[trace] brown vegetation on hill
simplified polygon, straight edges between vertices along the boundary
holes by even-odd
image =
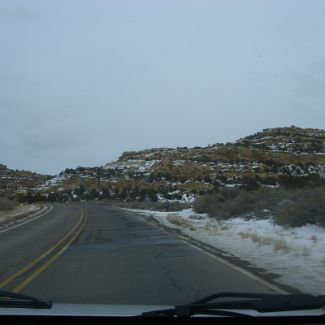
[[[59,197],[63,201],[70,199],[109,198],[114,197],[127,200],[143,200],[147,198],[154,200],[163,197],[168,200],[174,200],[185,199],[184,195],[195,195],[213,192],[221,186],[238,186],[253,190],[264,186],[306,187],[323,185],[325,177],[325,131],[314,129],[302,129],[293,127],[268,129],[232,143],[210,145],[206,147],[186,148],[188,147],[150,149],[123,153],[117,161],[102,167],[67,169],[50,182],[44,183],[46,177],[26,172],[20,172],[19,182],[9,182],[12,190],[17,192],[22,190],[24,186],[29,189],[37,187],[37,196],[40,200],[46,198],[51,199]]]

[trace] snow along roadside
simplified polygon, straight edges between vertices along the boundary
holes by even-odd
[[[21,226],[29,222],[37,219],[45,214],[49,212],[53,209],[53,206],[51,205],[29,204],[31,205],[21,205],[16,209],[0,216],[0,234],[7,231]]]
[[[286,228],[275,224],[269,219],[262,219],[246,220],[242,218],[236,218],[225,221],[218,221],[203,214],[197,214],[191,208],[176,212],[163,212],[135,209],[125,209],[146,216],[151,216],[165,226],[181,230],[185,234],[219,249],[248,262],[252,265],[263,269],[270,273],[278,276],[276,282],[288,285],[306,293],[315,294],[325,294],[325,228],[313,225],[307,225],[302,227]]]

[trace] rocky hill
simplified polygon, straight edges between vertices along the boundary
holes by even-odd
[[[52,179],[48,180],[38,187],[33,193],[34,198],[40,199],[57,200],[102,199],[111,198],[127,200],[142,200],[147,199],[164,201],[169,200],[180,200],[191,202],[199,194],[211,192],[221,186],[233,187],[238,186],[254,189],[263,186],[273,187],[286,186],[301,187],[311,185],[323,185],[325,178],[325,131],[317,129],[303,129],[292,126],[285,128],[267,129],[232,143],[223,144],[219,143],[205,147],[195,147],[161,148],[138,151],[126,152],[116,161],[101,167],[79,167],[75,169],[67,169]]]
[[[0,196],[10,197],[14,196],[18,193],[24,194],[30,191],[36,191],[40,185],[52,177],[47,175],[42,175],[28,171],[8,169],[6,165],[0,164]]]
[[[317,153],[325,153],[325,131],[317,129],[303,129],[292,126],[290,127],[284,128],[264,129],[263,131],[239,140],[235,143],[237,145],[249,148],[259,149],[283,152],[302,153],[308,154]]]

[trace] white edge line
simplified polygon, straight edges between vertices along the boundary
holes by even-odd
[[[35,217],[29,218],[26,220],[18,224],[11,227],[0,230],[0,233],[5,233],[3,232],[9,231],[24,225],[28,223],[36,220],[53,210],[53,205],[45,205],[45,211],[40,213],[40,211],[39,211],[35,213],[36,215]]]
[[[204,250],[193,244],[188,242],[180,237],[176,235],[180,240],[195,249],[200,251],[214,259],[223,264],[235,270],[252,279],[260,283],[277,292],[284,294],[288,294],[288,292],[284,290],[279,288],[278,286],[274,285],[263,279],[246,270],[231,263],[222,258],[215,255]]]

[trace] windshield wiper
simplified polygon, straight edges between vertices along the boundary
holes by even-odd
[[[52,307],[52,302],[50,301],[44,300],[29,296],[15,293],[7,291],[4,291],[0,290],[0,309],[1,307],[12,308],[20,308],[41,309],[51,309]]]
[[[214,315],[240,317],[248,317],[251,316],[240,312],[236,312],[228,311],[233,309],[244,310],[253,310],[261,313],[272,312],[307,310],[323,308],[325,305],[325,295],[320,296],[316,296],[304,294],[291,295],[273,294],[243,293],[226,292],[222,293],[217,293],[189,304],[176,306],[172,309],[160,310],[143,313],[142,316],[155,317],[159,316],[166,317],[190,317],[194,315]],[[213,302],[218,299],[222,299],[225,298],[239,298],[240,300],[219,301]]]

